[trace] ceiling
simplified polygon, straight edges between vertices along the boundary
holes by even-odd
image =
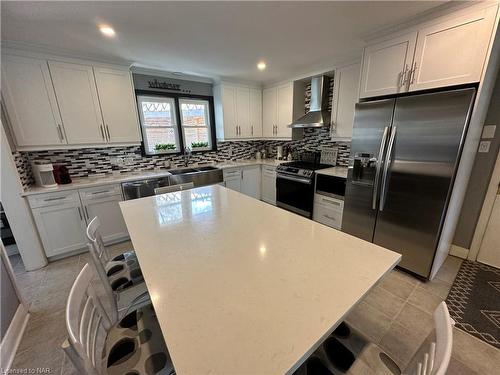
[[[444,2],[421,1],[281,2],[147,2],[141,1],[119,2],[57,2],[1,1],[1,43],[36,47],[89,58],[108,60],[124,60],[144,67],[207,77],[260,82],[275,81],[303,73],[314,71],[360,56],[364,44],[363,40],[371,31],[403,22]],[[113,25],[117,35],[112,39],[104,37],[97,29],[98,22]],[[266,60],[268,68],[262,72],[255,67],[259,60]]]

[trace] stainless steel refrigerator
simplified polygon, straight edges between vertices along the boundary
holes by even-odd
[[[346,189],[342,228],[345,232],[403,254],[399,266],[425,278],[429,277],[449,201],[475,95],[474,87],[450,91],[422,94],[358,103],[356,108]]]

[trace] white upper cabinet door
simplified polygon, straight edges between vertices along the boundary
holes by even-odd
[[[120,143],[133,142],[140,142],[141,138],[136,109],[136,104],[134,92],[129,71],[127,70],[112,69],[100,67],[93,67],[97,86],[99,100],[101,107],[108,142]]]
[[[250,120],[250,92],[249,88],[241,87],[236,87],[236,102],[237,122],[236,120],[237,128],[237,136],[240,138],[247,138],[251,137]]]
[[[5,55],[2,59],[2,95],[5,102],[7,113],[9,117],[17,146],[34,146],[57,145],[66,143],[63,132],[61,119],[46,60]]]
[[[242,173],[242,177],[241,192],[244,194],[260,200],[261,192],[261,166],[253,166],[249,167],[243,168]]]
[[[332,137],[347,138],[351,138],[352,136],[353,123],[354,119],[355,105],[358,101],[359,84],[361,63],[355,64],[340,68],[335,71],[334,95],[332,113],[332,128],[331,126]]]
[[[221,97],[222,97],[223,118],[224,130],[224,138],[226,139],[237,138],[237,125],[236,102],[236,87],[229,86],[223,85],[221,89],[222,91]]]
[[[284,137],[288,138],[292,136],[292,129],[287,126],[292,123],[293,117],[293,81],[284,85],[278,86],[277,93],[277,130],[275,135],[278,137]]]
[[[453,19],[423,28],[418,31],[418,37],[412,74],[410,78],[410,87],[411,91],[469,83],[480,81],[482,72],[491,38],[496,15],[497,5],[467,14]]]
[[[250,131],[252,137],[262,137],[262,91],[259,89],[250,89]]]
[[[360,90],[360,98],[400,93],[407,91],[407,86],[402,83],[408,75],[413,59],[417,36],[417,32],[415,31],[396,38],[373,45],[367,46],[364,51]]]
[[[102,118],[92,66],[69,63],[49,61],[49,66],[60,111],[62,118],[67,139],[69,144],[93,144],[106,142],[106,136],[104,130]]]
[[[263,137],[274,137],[276,132],[277,116],[277,87],[271,87],[263,90]]]

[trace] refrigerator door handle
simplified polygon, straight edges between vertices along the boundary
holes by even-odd
[[[393,126],[392,129],[386,156],[385,160],[383,173],[382,180],[382,186],[380,198],[380,202],[379,211],[383,211],[385,205],[386,197],[387,182],[388,172],[389,167],[392,161],[391,154],[392,156],[392,151],[397,129],[396,126]]]
[[[386,143],[387,135],[389,131],[389,127],[385,127],[380,145],[379,152],[376,164],[376,169],[372,197],[372,209],[375,210],[377,209],[377,200],[379,183],[381,167]]]

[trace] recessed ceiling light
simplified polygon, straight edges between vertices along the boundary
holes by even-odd
[[[99,29],[103,35],[104,35],[108,37],[113,37],[116,35],[115,31],[111,26],[102,24],[104,25],[99,25]]]
[[[260,70],[265,70],[266,68],[266,63],[262,61],[260,62],[258,62],[257,67]]]

